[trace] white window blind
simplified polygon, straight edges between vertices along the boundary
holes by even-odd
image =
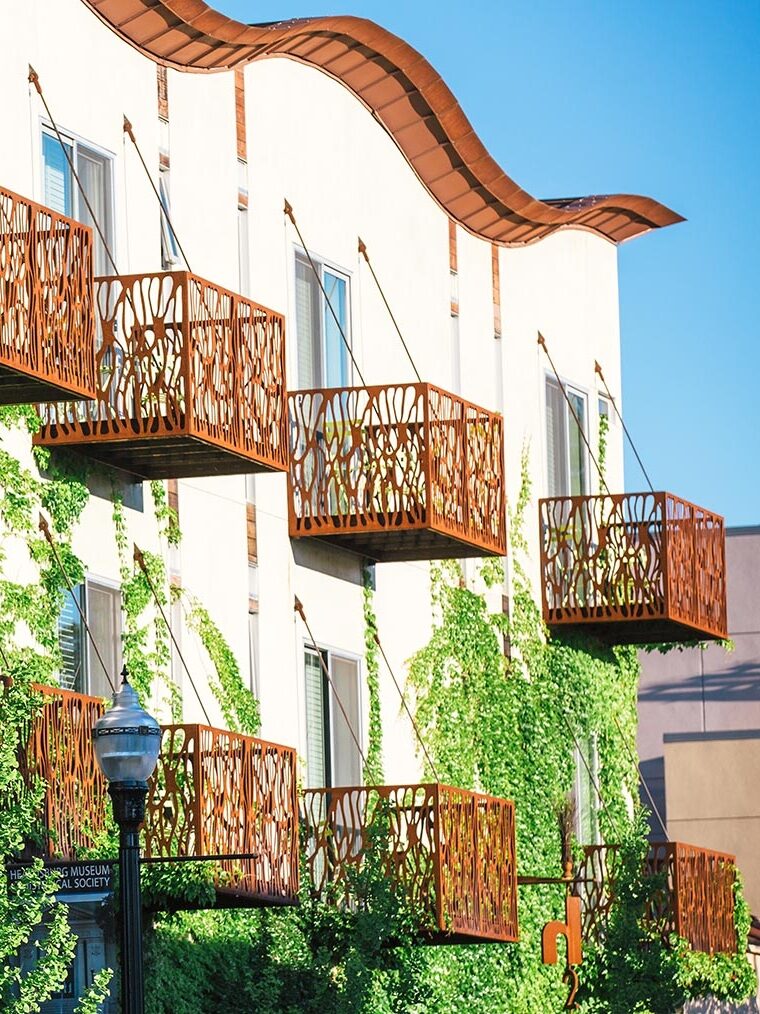
[[[547,378],[545,395],[546,407],[547,480],[547,492],[550,497],[566,495],[569,491],[567,474],[566,429],[566,408],[562,392],[558,384],[552,378]]]
[[[318,284],[310,265],[304,257],[297,255],[296,260],[295,300],[298,361],[298,387],[307,389],[321,386],[322,371],[321,356],[320,295]]]
[[[572,412],[560,386],[554,378],[547,377],[545,392],[547,467],[547,495],[551,497],[585,495],[588,491],[588,459],[583,435],[587,432],[587,403],[584,395],[572,389],[567,389],[568,398],[572,406]]]
[[[109,247],[113,247],[111,215],[111,160],[77,143],[77,171],[85,193],[99,225],[104,234]],[[84,200],[80,200],[76,218],[94,228],[94,271],[96,276],[113,273],[113,268],[97,229]]]
[[[332,784],[339,786],[353,786],[363,784],[361,760],[354,737],[359,737],[360,719],[358,665],[356,661],[332,656],[330,662],[330,672],[337,693],[350,721],[350,729],[341,710],[333,700],[331,711],[332,757]]]
[[[121,630],[121,594],[119,589],[87,582],[87,604],[86,613],[92,634],[108,673],[104,672],[101,662],[91,645],[88,654],[88,669],[87,692],[94,696],[110,697],[112,692],[108,676],[118,687],[118,677],[122,667]]]
[[[328,782],[328,772],[326,752],[326,716],[323,683],[324,679],[318,657],[313,651],[307,649],[305,655],[305,690],[307,745],[307,762],[308,786],[316,788],[326,786]]]

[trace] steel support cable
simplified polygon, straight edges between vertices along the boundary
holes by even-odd
[[[318,270],[304,239],[296,220],[293,209],[289,202],[285,198],[284,205],[284,215],[288,217],[295,229],[310,266],[335,323],[350,357],[352,363],[361,382],[362,386],[367,387],[366,383],[356,360],[343,328],[327,293]]]
[[[418,741],[431,770],[436,782],[441,782],[435,766],[427,749],[419,728],[406,700],[405,694],[403,692],[387,657],[378,635],[374,633],[374,639],[382,655],[383,659],[398,692],[403,706],[409,718]]]
[[[294,610],[300,617],[312,642],[311,646],[318,657],[323,674],[326,679],[341,712],[350,734],[358,750],[365,769],[367,765],[367,759],[355,732],[326,665],[322,653],[317,644],[308,622],[303,605],[296,595],[294,599]]]
[[[28,81],[34,86],[42,102],[49,120],[53,127],[56,136],[89,214],[94,227],[103,245],[104,250],[113,269],[114,273],[118,276],[119,272],[110,247],[100,223],[94,211],[78,174],[72,158],[64,141],[46,100],[37,72],[29,65]]]
[[[602,808],[609,811],[609,808],[603,797],[599,784],[588,762],[572,725],[568,717],[561,708],[560,712],[587,773]]]
[[[601,380],[608,397],[623,428],[626,438],[627,438],[652,493],[656,492],[649,476],[630,433],[626,425],[615,400],[610,391],[603,373],[602,368],[598,361],[595,361],[595,371]]]
[[[123,130],[128,136],[133,144],[143,168],[158,202],[161,213],[164,217],[181,253],[188,271],[192,272],[187,256],[172,222],[169,211],[164,202],[150,172],[137,142],[132,125],[126,115],[123,116]]]
[[[393,324],[406,354],[409,360],[418,382],[422,382],[421,377],[395,317],[376,274],[368,254],[366,245],[360,237],[358,239],[358,252],[363,257],[366,262]]]
[[[565,384],[561,380],[554,363],[543,335],[538,331],[538,345],[542,347],[548,359],[555,377],[576,423],[582,439],[597,470],[601,484],[604,488],[608,495],[612,495],[607,484],[601,467],[591,447],[585,432],[585,430],[568,394]]]
[[[647,783],[642,773],[640,763],[635,753],[632,749],[620,724],[617,717],[613,711],[613,718],[622,742],[631,760],[635,765],[641,782],[652,807],[652,810],[658,821],[663,831],[666,841],[671,841],[666,826]]]
[[[44,516],[40,513],[38,527],[43,534],[51,549],[58,567],[65,580],[66,585],[84,626],[91,644],[108,682],[114,694],[116,693],[116,687],[101,654],[84,611],[75,593],[71,582],[60,557],[47,520]]]
[[[149,572],[142,552],[137,544],[133,544],[133,558],[142,571],[169,634],[178,656],[187,675],[207,723],[210,727],[212,723],[178,642],[169,622]]]
[[[609,495],[611,495],[599,464],[592,451],[584,430],[570,400],[564,385],[560,379],[543,336],[538,332],[538,343],[544,349],[558,383],[572,412],[586,446],[599,474],[600,480]],[[667,829],[656,805],[653,796],[643,775],[638,761],[625,738],[616,716],[612,714],[625,748],[636,767],[639,777],[651,804],[655,815],[663,830],[669,841]],[[606,384],[599,364],[595,362],[595,370],[601,377],[608,394],[625,429],[625,425]],[[637,452],[635,452],[652,491],[654,490]]]

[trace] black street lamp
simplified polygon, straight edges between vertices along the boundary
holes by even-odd
[[[129,685],[126,667],[122,673],[122,686],[113,696],[112,706],[95,724],[93,730],[94,749],[97,762],[109,785],[115,819],[120,831],[119,858],[121,910],[121,952],[122,974],[121,980],[122,1010],[125,1014],[144,1014],[144,991],[142,953],[142,910],[140,876],[139,832],[144,820],[147,783],[156,766],[161,744],[161,730],[156,720],[141,708],[135,690]]]

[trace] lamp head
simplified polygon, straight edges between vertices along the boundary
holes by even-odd
[[[140,707],[138,695],[129,683],[126,666],[122,672],[122,685],[114,694],[111,708],[100,717],[93,727],[94,752],[99,767],[108,783],[147,782],[155,769],[161,745],[161,730],[157,721]]]

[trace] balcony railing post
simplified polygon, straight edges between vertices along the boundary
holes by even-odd
[[[432,389],[430,384],[415,385],[415,388],[422,391],[423,399],[423,462],[425,493],[424,513],[428,524],[433,523],[434,507],[434,491],[432,487],[432,464],[431,457],[433,444],[431,430],[430,403]]]

